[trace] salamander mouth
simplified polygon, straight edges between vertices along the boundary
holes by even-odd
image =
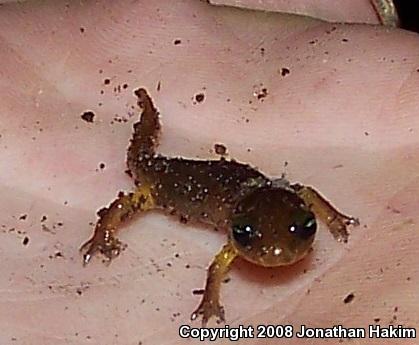
[[[275,245],[267,246],[261,245],[263,246],[256,247],[249,244],[243,247],[239,244],[233,241],[234,246],[235,246],[243,259],[252,263],[266,267],[275,267],[291,265],[303,259],[312,249],[313,236],[311,241],[307,241],[303,246],[298,246],[293,250],[286,246]]]

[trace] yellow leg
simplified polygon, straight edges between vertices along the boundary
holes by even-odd
[[[209,319],[213,316],[218,317],[217,322],[225,321],[224,314],[224,308],[221,306],[219,301],[221,284],[225,277],[232,263],[238,254],[235,248],[228,242],[215,257],[213,261],[208,269],[207,278],[204,294],[198,308],[191,314],[191,320],[195,320],[198,316],[202,315],[202,326],[205,327]]]
[[[141,185],[136,191],[127,194],[120,192],[117,198],[107,207],[100,209],[97,214],[99,218],[96,224],[94,233],[92,238],[82,245],[80,249],[84,253],[82,262],[86,265],[94,255],[98,252],[102,253],[108,262],[120,254],[121,248],[121,242],[115,237],[115,233],[124,222],[131,218],[134,214],[155,208],[155,204],[148,185]]]
[[[312,187],[296,184],[292,186],[299,196],[304,200],[307,205],[321,221],[325,223],[336,240],[340,241],[347,242],[349,234],[347,228],[350,225],[359,226],[359,220],[355,218],[339,212],[334,206],[315,190]]]

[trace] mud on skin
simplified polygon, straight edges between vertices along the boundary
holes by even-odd
[[[182,221],[192,220],[225,229],[228,234],[227,242],[215,256],[208,269],[205,289],[200,303],[191,316],[192,320],[202,316],[202,325],[205,326],[210,318],[216,317],[218,322],[224,320],[224,309],[220,303],[220,286],[235,259],[240,257],[257,265],[271,267],[293,264],[303,258],[310,251],[316,232],[318,219],[325,223],[332,234],[337,240],[346,242],[348,237],[347,226],[359,224],[357,219],[341,213],[313,188],[297,184],[291,184],[283,178],[270,178],[249,165],[222,158],[218,160],[195,160],[164,156],[156,152],[160,130],[159,114],[146,90],[141,88],[134,92],[138,99],[138,104],[142,111],[140,121],[134,124],[134,131],[127,153],[128,174],[134,179],[135,187],[134,191],[127,193],[120,192],[115,200],[108,206],[98,211],[98,217],[93,236],[82,247],[84,264],[88,263],[95,254],[101,253],[108,263],[119,254],[123,246],[116,236],[117,232],[126,221],[136,214],[154,210],[159,210],[171,215],[175,215]]]

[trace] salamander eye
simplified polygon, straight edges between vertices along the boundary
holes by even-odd
[[[317,223],[315,218],[313,214],[312,214],[308,217],[307,217],[303,223],[298,222],[294,222],[289,228],[289,231],[294,234],[303,239],[306,239],[310,237],[315,234],[317,227]]]
[[[233,225],[232,230],[232,235],[235,241],[239,244],[244,247],[251,245],[252,241],[252,240],[255,236],[255,232],[251,225],[245,224],[242,224],[238,225]]]

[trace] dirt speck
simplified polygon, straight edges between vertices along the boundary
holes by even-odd
[[[85,121],[89,123],[93,123],[94,121],[95,114],[91,111],[85,111],[81,116],[81,118]]]
[[[81,33],[84,33],[85,32],[85,28],[83,27],[81,27],[79,28]]]
[[[29,237],[25,236],[22,242],[22,243],[24,246],[28,245],[29,241]]]
[[[336,28],[338,27],[332,27],[330,30],[326,30],[326,34],[330,34],[338,29]]]
[[[105,78],[103,82],[105,85],[109,85],[111,81],[110,80],[109,78]]]
[[[263,102],[266,97],[267,97],[268,93],[268,92],[267,88],[264,87],[259,90],[254,92],[254,96],[256,96],[259,101]]]
[[[354,300],[355,296],[353,293],[349,293],[344,299],[343,302],[346,304],[350,303]]]
[[[196,102],[200,103],[204,101],[205,97],[204,93],[199,93],[195,95],[195,98]]]
[[[225,145],[219,143],[215,143],[217,144],[214,144],[214,149],[216,154],[223,155],[225,155],[227,153],[227,149]]]
[[[177,45],[181,44],[181,40],[179,39],[175,39],[173,43],[175,44],[173,45]]]
[[[285,77],[286,76],[289,74],[290,74],[290,72],[289,68],[284,67],[282,68],[281,68],[280,72],[281,76]]]
[[[115,115],[111,121],[110,122],[111,126],[112,125],[115,123],[126,123],[128,122],[128,118],[127,118],[123,116],[121,116],[117,114],[115,114]]]
[[[19,220],[26,220],[27,216],[27,214],[22,214],[21,216],[20,214]]]

